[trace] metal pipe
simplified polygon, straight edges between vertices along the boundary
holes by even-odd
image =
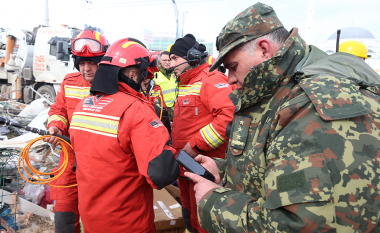
[[[49,11],[48,0],[45,0],[45,25],[48,26],[49,26]]]
[[[11,36],[7,36],[7,40],[6,49],[5,59],[4,63],[7,64],[10,58],[10,54],[14,53],[13,52],[13,50],[15,43],[15,38]]]

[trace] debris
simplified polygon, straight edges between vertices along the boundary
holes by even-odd
[[[41,98],[36,100],[35,100],[25,107],[18,115],[19,116],[27,117],[28,116],[33,115],[35,116],[47,109],[46,105],[44,104],[45,100]]]
[[[15,233],[15,230],[12,228],[15,227],[15,224],[13,227],[10,225],[8,223],[4,218],[1,218],[1,226],[3,226],[6,230],[8,233]],[[6,217],[12,216],[13,215],[10,215]],[[13,222],[14,222],[14,220],[10,220]]]
[[[21,229],[17,232],[22,233],[51,233],[55,232],[55,228],[54,221],[50,219],[45,217],[42,217],[32,214],[29,220],[29,224],[26,226],[20,226]]]
[[[51,212],[39,206],[24,199],[19,197],[18,200],[17,207],[18,211],[22,212],[23,213],[32,213],[42,217],[46,217],[52,220],[54,220],[54,213]],[[4,203],[11,204],[15,204],[14,200],[11,199],[13,199],[11,193],[3,189],[1,190],[0,188],[0,191],[4,194],[3,199]]]
[[[32,184],[30,183],[26,183],[21,193],[25,195],[25,199],[35,204],[39,205],[45,194],[45,189],[43,185]]]
[[[0,221],[2,226],[0,233],[10,233],[14,232],[27,233],[49,233],[54,232],[54,213],[52,212],[54,208],[53,202],[50,198],[50,186],[42,184],[43,185],[32,184],[21,179],[17,169],[18,159],[21,150],[32,140],[40,136],[40,135],[22,130],[11,126],[0,126],[0,162],[2,165],[0,169],[2,174],[0,177],[0,194],[2,197]],[[39,99],[27,105],[13,101],[0,101],[0,116],[7,118],[22,125],[46,130],[47,119],[50,108],[44,99]],[[48,144],[41,140],[33,144],[29,154],[30,162],[34,168],[42,171],[49,172],[54,168],[58,166],[59,160],[59,155],[61,148],[58,146],[54,149]],[[21,163],[21,172],[26,178],[30,178],[26,173]]]

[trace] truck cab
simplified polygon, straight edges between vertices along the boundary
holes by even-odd
[[[56,91],[57,91],[66,74],[77,71],[74,67],[74,62],[70,55],[71,42],[80,31],[79,29],[66,26],[50,27],[42,27],[40,26],[32,32],[24,30],[7,33],[7,44],[6,48],[5,64],[3,69],[0,68],[0,90],[4,97],[11,99],[17,99],[23,102],[28,103],[38,98],[42,95],[51,102],[55,102]]]

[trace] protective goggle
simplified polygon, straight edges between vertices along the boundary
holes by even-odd
[[[78,39],[74,42],[72,47],[74,51],[79,52],[81,52],[86,45],[90,51],[93,52],[98,52],[102,51],[102,48],[101,43],[95,40],[84,38],[82,39]]]

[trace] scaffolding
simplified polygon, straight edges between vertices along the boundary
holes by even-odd
[[[0,149],[0,196],[1,194],[0,213],[1,228],[0,232],[5,232],[10,233],[17,232],[18,229],[17,220],[18,215],[20,215],[17,208],[17,204],[20,181],[17,166],[18,157],[20,153],[20,151],[16,149]]]

